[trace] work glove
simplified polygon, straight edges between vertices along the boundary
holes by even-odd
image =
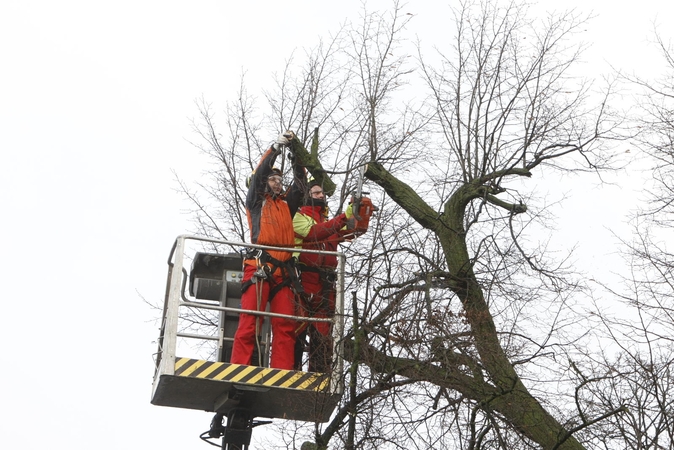
[[[290,139],[281,134],[280,133],[277,139],[276,137],[276,141],[274,144],[274,148],[278,149],[282,147],[286,147],[291,144],[290,143]]]
[[[291,131],[286,131],[286,132],[279,135],[276,141],[273,145],[274,149],[278,150],[282,147],[286,147],[290,149],[290,143],[294,136],[294,133]]]
[[[287,145],[289,145],[292,140],[295,136],[294,132],[289,130],[280,135],[283,136],[287,141]]]
[[[350,202],[345,211],[346,218],[349,219],[353,217],[353,204],[351,203]]]

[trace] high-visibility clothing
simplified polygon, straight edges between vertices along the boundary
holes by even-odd
[[[333,255],[306,253],[300,253],[299,260],[301,271],[301,280],[304,293],[301,307],[305,309],[303,315],[319,318],[333,317],[335,310],[335,291],[334,286],[335,278],[334,271],[337,266],[337,257]],[[297,246],[306,249],[332,251],[336,251],[339,243],[345,240],[339,232],[345,225],[347,220],[345,214],[341,214],[330,220],[326,220],[325,207],[308,205],[301,208],[293,219]],[[309,334],[309,371],[316,372],[329,372],[331,364],[333,343],[330,322],[309,322],[299,327],[301,341],[305,334]],[[297,369],[299,361],[295,361]],[[296,358],[301,356],[296,353]]]
[[[305,175],[302,167],[293,163],[293,181],[286,194],[275,194],[270,190],[267,179],[273,171],[273,163],[281,151],[271,147],[265,153],[250,180],[248,193],[246,199],[246,211],[251,234],[251,243],[292,249],[294,244],[294,233],[292,219],[299,206],[303,195]],[[269,302],[271,312],[291,315],[295,314],[294,295],[289,286],[275,287],[284,283],[286,274],[284,267],[276,267],[265,281],[256,277],[256,282],[251,283],[256,270],[261,269],[259,259],[245,259],[242,286],[247,286],[241,296],[241,309],[263,311]],[[288,318],[271,318],[272,335],[270,367],[282,369],[293,369],[296,322]],[[251,360],[256,343],[260,319],[253,315],[242,313],[239,318],[239,324],[235,335],[230,362],[238,364],[258,364]],[[282,262],[289,260],[292,256],[292,252],[269,250],[269,255],[275,260]],[[270,292],[275,292],[271,299]]]

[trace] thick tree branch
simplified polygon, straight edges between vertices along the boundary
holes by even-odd
[[[397,179],[380,164],[376,162],[368,163],[368,169],[365,176],[376,183],[384,189],[391,198],[414,218],[419,224],[428,229],[433,230],[437,228],[439,215],[437,211],[433,210],[410,186]]]

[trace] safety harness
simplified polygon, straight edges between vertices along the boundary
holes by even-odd
[[[269,282],[271,287],[268,300],[271,301],[276,294],[285,286],[290,286],[293,291],[296,295],[303,295],[304,291],[301,284],[296,259],[292,258],[285,261],[278,260],[262,249],[246,249],[243,254],[244,260],[252,260],[256,261],[257,270],[250,279],[242,283],[242,293],[246,291],[251,285],[256,283],[260,280],[265,280]],[[272,275],[278,270],[280,271],[282,280],[280,283],[276,283]]]
[[[285,286],[289,286],[293,292],[297,303],[297,312],[299,316],[310,317],[314,316],[319,312],[329,312],[330,291],[334,289],[334,283],[336,279],[336,273],[334,269],[311,266],[298,262],[294,257],[284,261],[278,260],[262,249],[248,249],[242,252],[244,260],[254,260],[257,270],[251,278],[243,282],[241,288],[243,293],[255,283],[267,281],[270,285],[268,302],[272,301],[275,295]],[[313,303],[313,294],[308,295],[301,284],[300,275],[303,271],[317,273],[322,284],[319,303]],[[308,322],[301,321],[295,331],[299,335],[307,328]],[[272,275],[279,269],[282,281],[277,283]],[[258,310],[260,300],[258,291]],[[256,335],[260,331],[256,329]]]
[[[305,303],[305,307],[308,308],[310,313],[314,314],[322,310],[327,310],[329,306],[329,294],[334,288],[334,283],[336,279],[336,271],[331,268],[326,268],[310,266],[300,262],[296,265],[300,268],[300,272],[308,272],[317,273],[322,283],[321,297],[321,301],[317,304],[315,308],[309,308]],[[312,302],[304,302],[309,304]],[[306,299],[306,294],[303,299]]]

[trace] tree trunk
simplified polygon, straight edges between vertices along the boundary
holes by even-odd
[[[512,425],[530,439],[538,443],[545,449],[584,449],[582,445],[571,436],[560,445],[559,443],[568,433],[566,429],[543,408],[541,404],[530,394],[513,368],[499,341],[497,331],[482,290],[473,271],[466,244],[465,211],[469,202],[479,196],[479,190],[470,184],[466,184],[455,192],[445,205],[445,210],[439,220],[443,224],[435,229],[444,251],[449,272],[454,276],[459,287],[454,290],[464,307],[466,320],[469,322],[476,347],[479,353],[483,369],[500,393],[486,404],[485,408],[497,411],[509,420]]]

